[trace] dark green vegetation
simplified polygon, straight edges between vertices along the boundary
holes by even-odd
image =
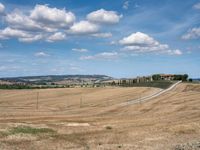
[[[158,80],[160,81],[155,81],[143,82],[135,83],[137,82],[130,84],[125,82],[119,85],[116,83],[112,83],[108,85],[110,86],[115,86],[132,87],[154,87],[166,89],[167,88],[172,84],[174,83],[174,81],[162,80]],[[65,85],[48,85],[44,86],[43,84],[43,86],[33,85],[23,85],[17,84],[9,85],[3,84],[5,85],[0,85],[0,89],[10,89],[8,90],[13,89],[40,89],[57,88],[68,88],[72,87],[72,88],[75,86],[71,85],[73,86]],[[107,86],[103,83],[96,83],[98,84],[86,85],[82,86],[81,84],[81,87],[103,87]]]
[[[154,74],[152,77],[152,79],[158,81],[156,80],[161,80],[161,78],[160,74]]]
[[[55,131],[49,128],[35,128],[27,126],[20,126],[10,129],[9,134],[21,134],[19,133],[28,134],[34,134],[35,136],[35,134],[50,133],[55,133]]]
[[[0,89],[38,89],[36,87],[32,87],[28,85],[21,85],[15,84],[11,85],[3,84],[4,85],[0,85]]]
[[[174,80],[178,80],[187,81],[188,77],[188,75],[186,74],[182,75],[176,75],[174,76]]]
[[[159,80],[159,81],[144,82],[136,83],[132,84],[131,87],[152,87],[165,89],[171,86],[174,82],[172,81]],[[127,85],[122,85],[122,86],[126,87],[130,87]]]
[[[176,74],[178,75],[174,75],[173,80],[178,80],[187,81],[188,79],[188,74],[184,74],[182,75]],[[154,81],[161,80],[162,80],[161,75],[159,74],[156,74],[152,75],[152,77]]]
[[[54,129],[46,128],[35,128],[27,126],[17,126],[19,127],[15,127],[10,129],[6,131],[0,131],[0,138],[2,138],[6,137],[10,135],[21,134],[29,134],[33,135],[48,134],[52,134],[50,135],[56,134],[56,131],[52,130]]]

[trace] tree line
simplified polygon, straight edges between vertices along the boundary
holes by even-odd
[[[177,80],[188,81],[188,77],[189,77],[188,74],[182,74],[184,75],[178,74],[176,75],[174,75],[172,80]],[[161,75],[159,74],[154,74],[152,77],[154,81],[162,80]],[[190,82],[192,80],[190,79],[189,79]]]

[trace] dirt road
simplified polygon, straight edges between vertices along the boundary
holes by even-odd
[[[120,105],[124,106],[134,104],[135,104],[147,101],[148,100],[155,98],[169,91],[174,89],[177,85],[181,83],[183,81],[179,81],[173,84],[173,85],[166,89],[161,89],[158,91],[150,95],[144,96],[140,98],[133,100],[128,100],[128,102],[125,102]]]

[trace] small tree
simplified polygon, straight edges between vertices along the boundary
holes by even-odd
[[[193,78],[192,80],[190,77],[189,82],[193,82]]]
[[[174,75],[174,80],[183,80],[183,79],[182,75]]]
[[[111,85],[116,85],[115,81],[112,81]]]
[[[182,81],[187,81],[188,77],[188,74],[184,74],[182,77]]]
[[[122,85],[126,85],[127,84],[126,80],[122,80]]]
[[[161,76],[158,74],[156,74],[152,76],[153,80],[161,80]]]

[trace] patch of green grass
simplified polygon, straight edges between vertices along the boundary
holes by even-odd
[[[8,132],[11,134],[21,134],[19,133],[28,134],[33,134],[36,135],[34,134],[49,133],[54,133],[56,132],[52,129],[48,128],[35,128],[27,126],[20,126],[18,127],[13,128]]]
[[[6,137],[8,134],[8,133],[1,131],[0,134],[0,138]]]

